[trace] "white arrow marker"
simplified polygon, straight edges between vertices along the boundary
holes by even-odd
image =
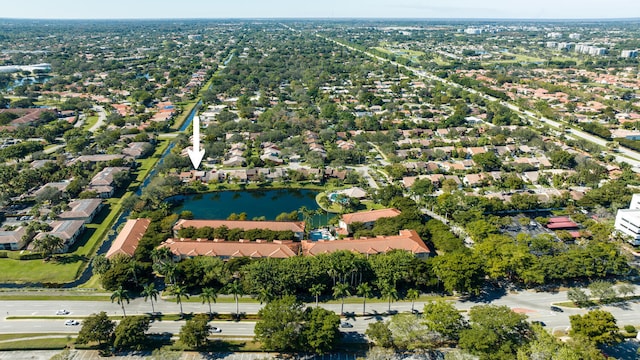
[[[199,116],[194,116],[193,123],[192,122],[193,130],[193,149],[188,149],[188,154],[193,165],[196,170],[197,170],[201,162],[204,155],[205,151],[204,149],[200,149],[200,121]]]

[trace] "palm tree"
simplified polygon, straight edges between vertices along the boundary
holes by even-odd
[[[174,284],[175,282],[175,274],[177,270],[177,265],[173,262],[167,262],[162,265],[162,270],[163,274],[166,278],[167,279],[169,284]]]
[[[123,313],[124,317],[126,317],[126,314],[124,304],[126,300],[127,305],[129,303],[130,297],[128,291],[124,289],[121,285],[119,288],[112,293],[111,298],[113,304],[114,300],[121,306]]]
[[[46,261],[56,252],[64,248],[64,241],[59,237],[50,234],[43,237],[37,238],[33,241],[33,243],[35,250],[41,252],[44,259]]]
[[[414,313],[414,306],[415,300],[417,300],[418,299],[420,295],[420,291],[416,289],[409,289],[407,292],[406,298],[412,301],[411,312]]]
[[[200,295],[200,299],[201,297],[203,305],[206,301],[207,302],[209,307],[209,314],[212,314],[211,304],[212,300],[215,304],[216,302],[218,293],[216,289],[214,288],[206,287],[208,288],[203,288],[201,293]]]
[[[392,299],[397,301],[398,297],[398,294],[397,289],[393,285],[386,283],[382,286],[381,292],[383,296],[383,297],[387,298],[389,302],[388,311],[390,314],[391,310],[391,303]]]
[[[366,305],[366,299],[372,295],[372,290],[371,286],[367,283],[361,283],[357,288],[357,293],[358,295],[363,297],[363,313],[362,311],[363,316],[365,315]]]
[[[140,264],[135,258],[131,258],[128,263],[128,267],[127,271],[132,275],[134,282],[134,284],[138,285],[137,271],[140,266]]]
[[[159,293],[158,289],[156,289],[154,283],[144,284],[144,286],[141,294],[144,296],[144,300],[146,303],[147,299],[150,299],[152,308],[152,314],[155,314],[154,303],[152,302],[157,301],[157,297]]]
[[[182,300],[184,298],[188,299],[189,298],[189,294],[188,294],[185,286],[179,285],[176,284],[171,287],[170,294],[176,297],[176,302],[179,304],[180,308],[180,315],[184,314],[183,313]]]
[[[312,226],[312,225],[310,221],[311,219],[311,214],[312,210],[309,209],[305,206],[301,206],[298,211],[302,214],[303,220],[305,224],[305,231],[307,234]]]
[[[258,290],[256,297],[260,302],[261,305],[264,302],[268,303],[269,302],[275,298],[271,289],[271,286],[263,286],[258,289]]]
[[[237,279],[232,282],[228,283],[225,288],[225,292],[228,294],[233,294],[236,304],[236,317],[240,316],[239,315],[239,297],[242,297],[244,294],[244,290],[242,285]]]
[[[322,216],[325,212],[325,210],[321,208],[317,208],[314,213],[314,217],[318,216],[318,228],[322,227],[321,226],[321,214]]]
[[[325,289],[327,287],[323,284],[315,284],[311,286],[310,290],[311,296],[312,294],[315,298],[316,306],[317,308],[319,304],[319,297]]]
[[[344,314],[344,300],[345,296],[347,296],[351,295],[349,291],[349,285],[345,283],[337,283],[333,288],[333,296],[336,298],[340,297],[342,301],[341,304],[341,315]]]

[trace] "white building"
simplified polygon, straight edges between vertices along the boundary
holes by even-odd
[[[547,38],[554,39],[558,39],[562,38],[562,33],[558,32],[552,32],[547,34]]]
[[[575,51],[579,53],[597,56],[602,55],[606,55],[608,51],[606,48],[593,46],[594,45],[584,44],[576,44],[575,49]]]
[[[615,223],[615,230],[620,233],[627,236],[630,243],[635,246],[640,246],[640,194],[634,194],[631,201],[629,209],[620,209],[617,213]]]
[[[637,58],[638,56],[638,50],[622,50],[621,55],[622,58]]]
[[[51,72],[51,65],[47,63],[40,63],[42,64],[28,65],[14,65],[0,66],[0,73],[10,73],[22,71],[39,72]]]
[[[467,34],[476,35],[477,35],[482,33],[482,29],[478,28],[468,28],[463,31]]]

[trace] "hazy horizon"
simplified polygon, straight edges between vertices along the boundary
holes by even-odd
[[[640,18],[640,2],[627,0],[610,0],[606,2],[595,0],[566,0],[562,1],[544,0],[528,3],[519,3],[514,7],[514,1],[498,0],[487,0],[480,2],[469,0],[432,1],[404,0],[353,0],[349,1],[329,0],[322,2],[302,2],[291,0],[274,0],[270,1],[250,0],[240,0],[233,2],[226,2],[199,0],[182,0],[178,2],[171,0],[140,0],[136,1],[114,0],[108,2],[84,2],[80,3],[75,0],[31,0],[27,10],[24,3],[14,2],[3,4],[0,19],[95,20],[137,20],[148,19],[152,20],[173,19],[361,19],[422,20],[426,19],[439,20],[630,20]]]

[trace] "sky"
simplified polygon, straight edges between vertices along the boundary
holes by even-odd
[[[76,19],[203,18],[414,18],[437,19],[442,18],[533,19],[640,18],[640,1],[636,0],[232,0],[228,1],[216,0],[31,0],[27,1],[3,0],[0,4],[0,18]]]

